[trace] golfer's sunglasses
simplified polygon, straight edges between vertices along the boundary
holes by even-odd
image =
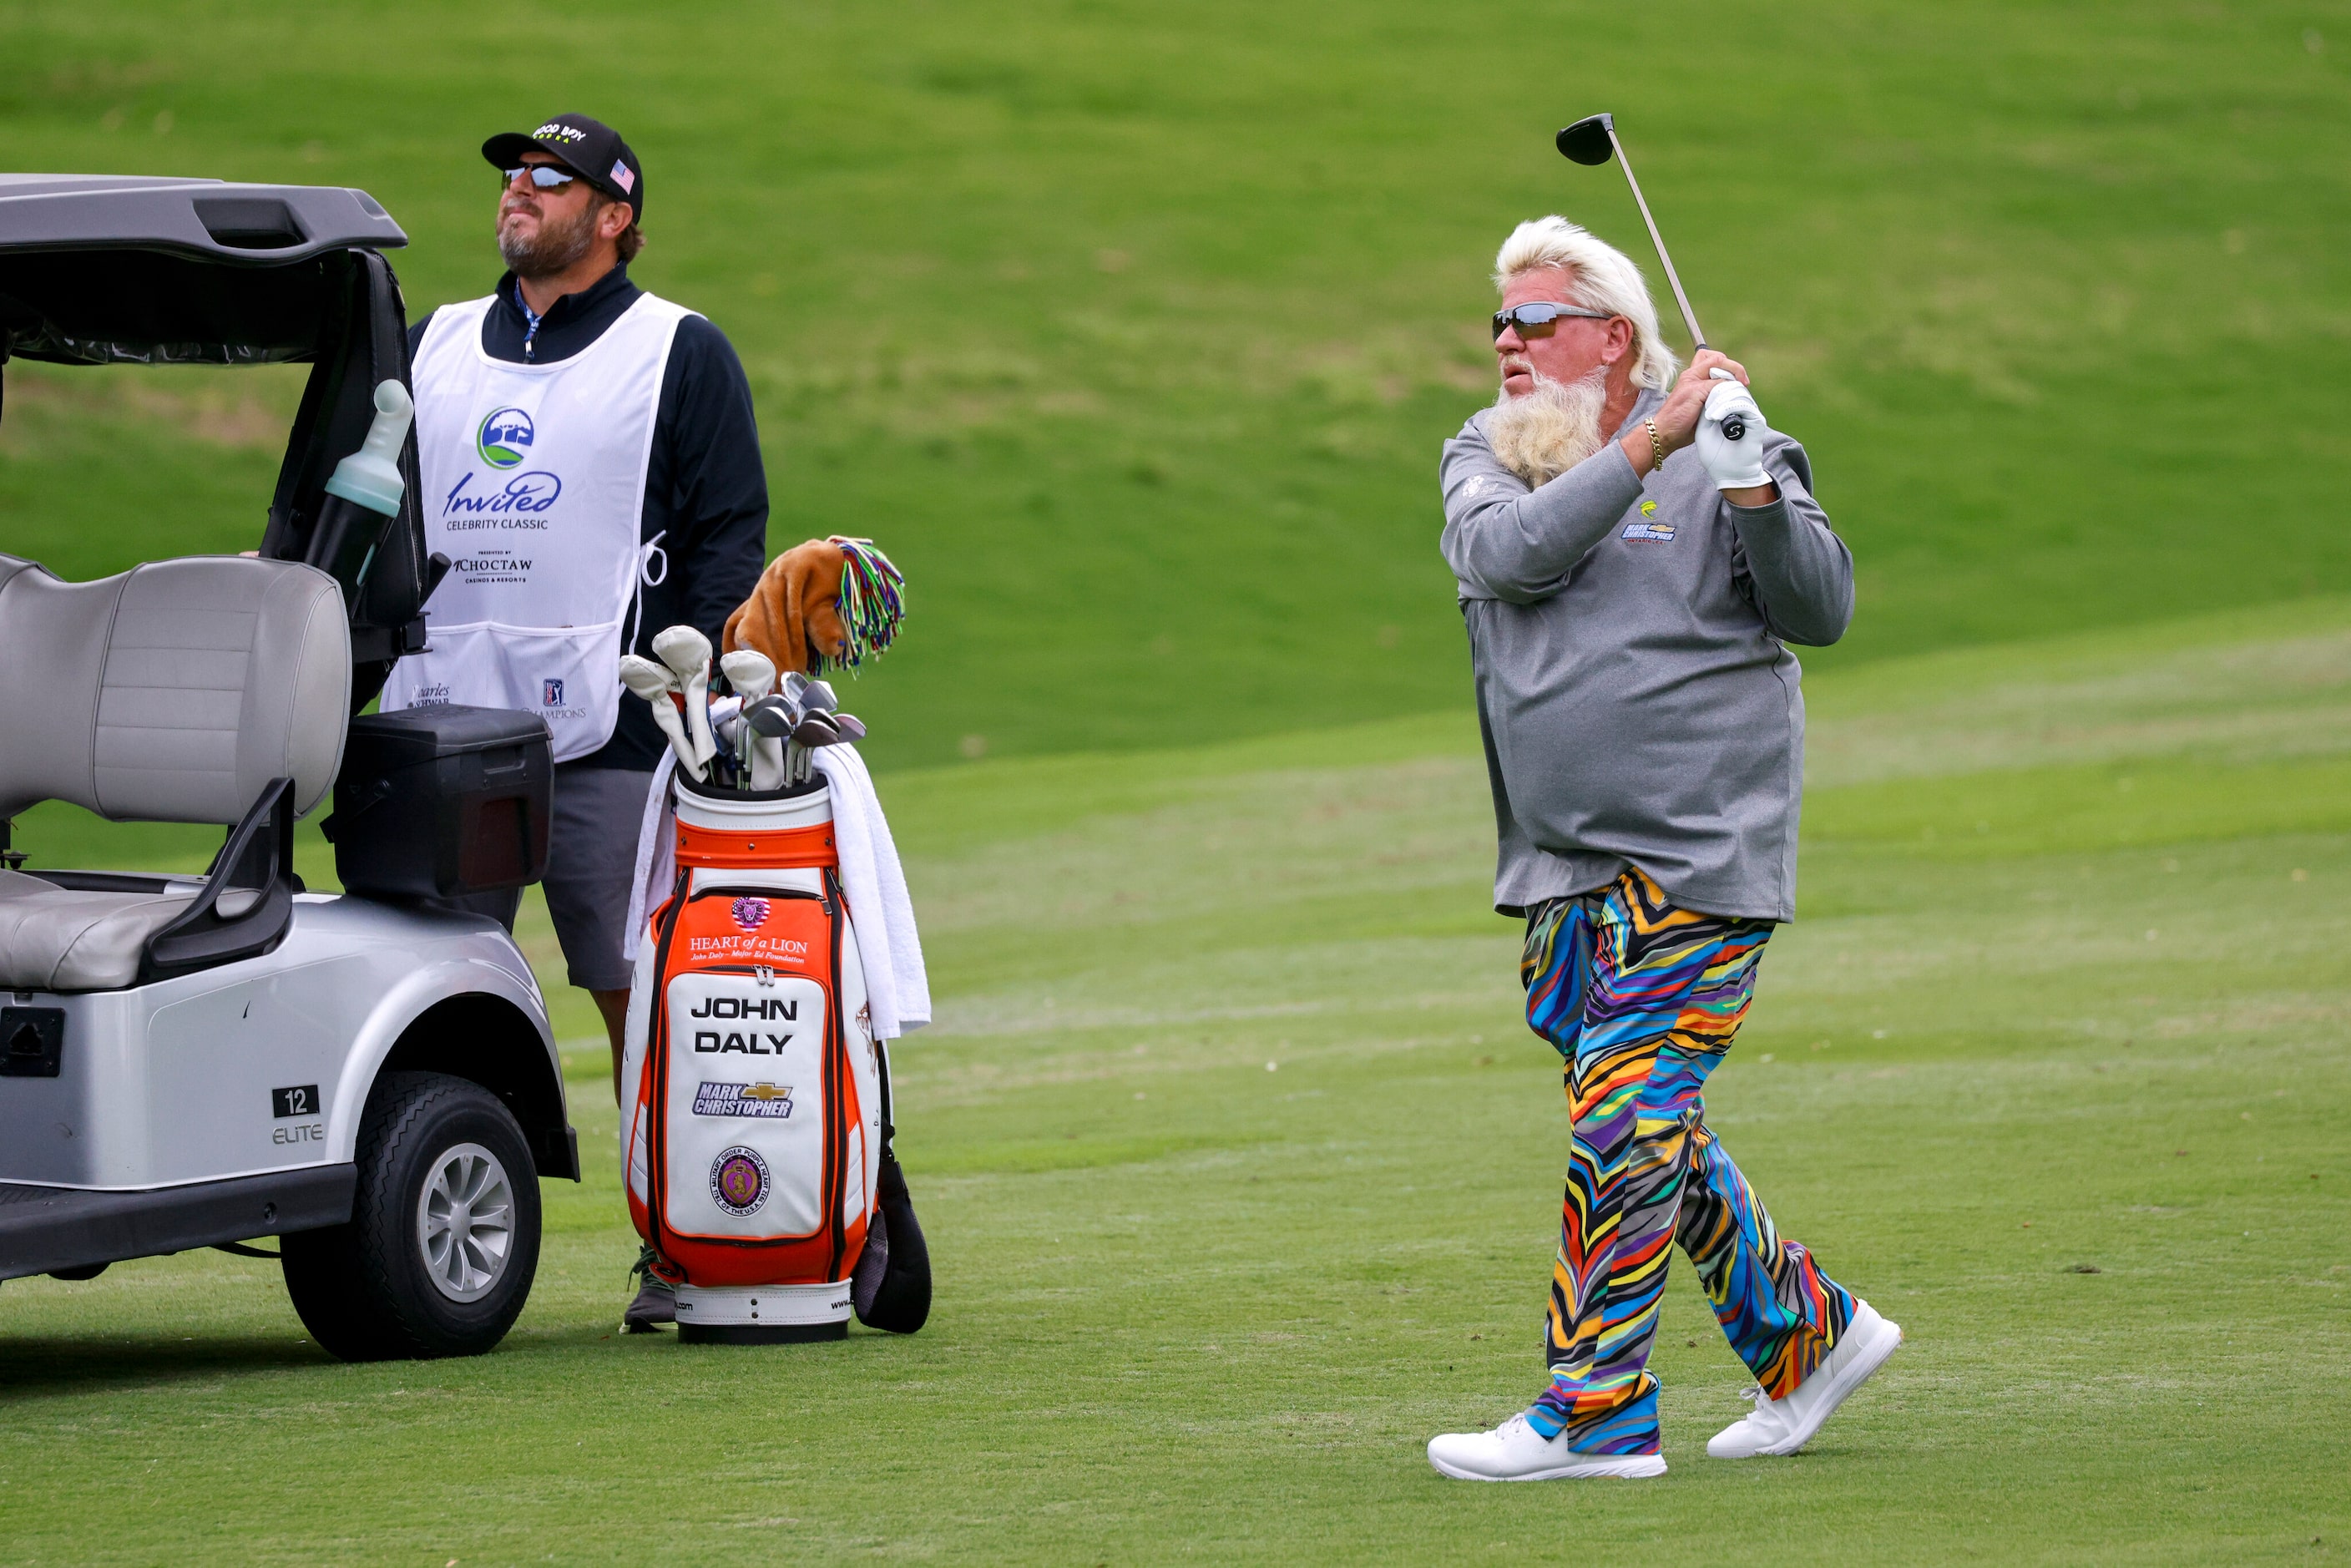
[[[502,170],[502,186],[511,186],[517,179],[528,172],[535,187],[544,191],[558,190],[580,177],[553,164],[540,163]]]
[[[1563,316],[1602,319],[1611,319],[1615,313],[1591,309],[1552,302],[1533,302],[1496,312],[1491,319],[1493,338],[1498,340],[1505,329],[1515,327],[1522,338],[1549,337],[1557,319]]]

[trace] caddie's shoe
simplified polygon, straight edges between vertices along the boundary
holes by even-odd
[[[1792,1393],[1778,1400],[1766,1399],[1759,1387],[1745,1391],[1756,1408],[1747,1416],[1718,1434],[1707,1446],[1709,1456],[1725,1458],[1791,1455],[1802,1448],[1841,1404],[1882,1365],[1903,1341],[1902,1331],[1856,1298],[1856,1311],[1836,1345]]]
[[[652,1271],[653,1254],[650,1247],[643,1247],[638,1262],[632,1270],[632,1277],[642,1276],[642,1284],[623,1314],[622,1329],[626,1333],[650,1333],[657,1332],[657,1325],[675,1322],[675,1287]]]
[[[1664,1475],[1667,1465],[1660,1455],[1616,1455],[1580,1453],[1568,1446],[1565,1434],[1545,1439],[1521,1414],[1511,1417],[1494,1431],[1439,1436],[1429,1442],[1428,1459],[1438,1472],[1453,1479],[1485,1481],[1519,1481],[1583,1478],[1635,1479]]]

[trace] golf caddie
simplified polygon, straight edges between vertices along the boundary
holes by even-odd
[[[1901,1342],[1900,1330],[1830,1277],[1806,1248],[1783,1237],[1706,1122],[1703,1090],[1743,1020],[1774,925],[1792,918],[1803,733],[1799,664],[1788,644],[1827,645],[1842,636],[1852,613],[1852,559],[1814,497],[1803,447],[1767,425],[1739,364],[1708,349],[1678,378],[1639,271],[1625,255],[1555,215],[1520,225],[1499,253],[1493,334],[1501,392],[1443,448],[1444,549],[1464,614],[1499,838],[1495,907],[1527,923],[1521,967],[1530,1026],[1562,1056],[1573,1132],[1562,1230],[1546,1312],[1549,1382],[1529,1408],[1490,1431],[1435,1437],[1428,1456],[1446,1476],[1490,1480],[1662,1475],[1657,1379],[1648,1367],[1673,1244],[1689,1256],[1729,1344],[1755,1378],[1752,1412],[1708,1442],[1718,1458],[1793,1453]]]
[[[749,385],[731,345],[705,318],[636,287],[627,271],[641,247],[646,179],[637,156],[612,129],[585,115],[563,114],[526,133],[494,135],[481,149],[501,180],[496,235],[507,271],[488,297],[437,308],[411,330],[412,372],[427,546],[453,563],[428,604],[430,648],[396,664],[382,706],[450,703],[531,711],[549,724],[556,765],[545,896],[572,984],[590,991],[608,1028],[616,1095],[632,967],[622,956],[640,821],[664,741],[643,702],[622,703],[617,664],[624,651],[648,654],[653,632],[689,623],[717,643],[727,617],[752,592],[764,565],[768,499]],[[669,1288],[649,1273],[625,1319],[632,1330],[671,1320]],[[519,891],[457,902],[513,925]]]

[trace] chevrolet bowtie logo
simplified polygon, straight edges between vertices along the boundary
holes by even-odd
[[[763,1082],[745,1086],[741,1092],[741,1098],[766,1101],[785,1100],[790,1098],[791,1091],[789,1086],[780,1087]]]

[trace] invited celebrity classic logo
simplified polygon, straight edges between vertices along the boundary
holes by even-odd
[[[517,408],[507,407],[495,410],[484,418],[477,431],[477,453],[487,465],[496,470],[509,470],[519,466],[527,458],[535,440],[535,426],[528,413]]]

